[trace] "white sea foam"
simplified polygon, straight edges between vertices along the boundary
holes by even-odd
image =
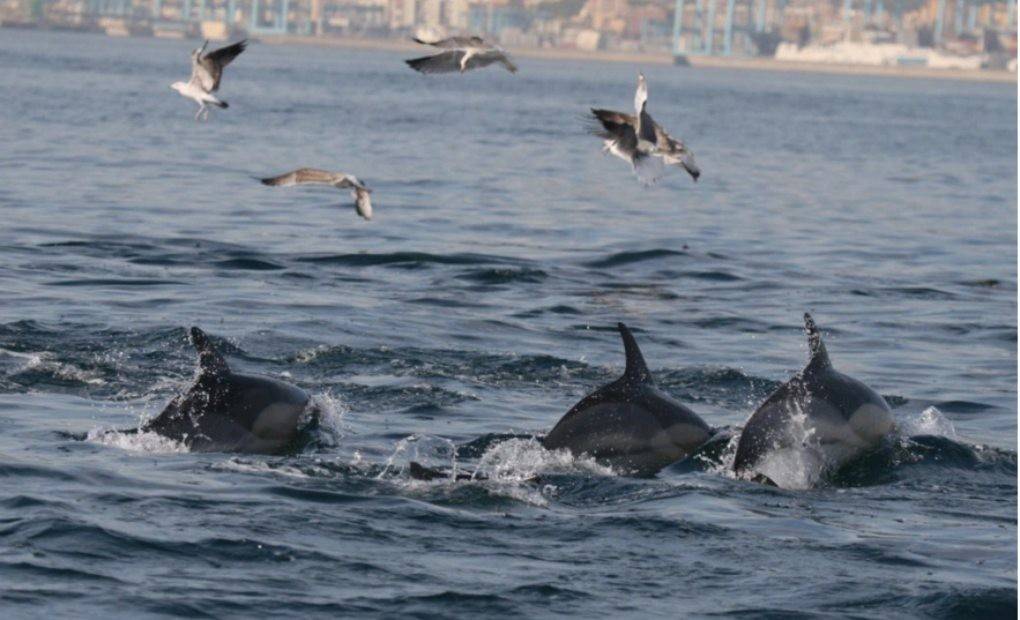
[[[297,353],[295,357],[295,361],[306,364],[313,361],[322,354],[329,351],[330,347],[323,345],[319,345],[308,350]]]
[[[84,370],[73,364],[59,361],[52,352],[47,351],[39,352],[19,352],[6,349],[0,349],[0,353],[26,361],[21,371],[29,370],[47,373],[59,379],[84,383],[90,385],[102,385],[107,383],[96,370]]]
[[[182,443],[165,437],[153,432],[123,432],[107,429],[94,429],[87,433],[85,440],[94,443],[118,448],[126,451],[161,454],[190,452],[188,447]]]
[[[281,462],[275,462],[259,459],[253,459],[242,457],[234,457],[215,463],[210,466],[210,470],[250,474],[272,474],[292,478],[303,478],[317,477],[322,474],[314,464],[300,467],[296,464]]]

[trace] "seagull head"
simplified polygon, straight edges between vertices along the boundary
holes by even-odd
[[[679,140],[673,138],[662,131],[664,145],[659,147],[658,152],[662,157],[664,162],[668,165],[677,166],[686,171],[692,178],[696,182],[702,173],[695,160],[693,152],[689,149]]]
[[[210,42],[206,39],[201,47],[197,48],[192,51],[192,58],[196,58],[200,57],[207,47]]]
[[[187,85],[183,82],[179,81],[170,85],[170,88],[178,92],[183,92]]]
[[[665,155],[663,158],[668,165],[674,165],[679,167],[686,171],[696,183],[701,174],[700,169],[696,163],[692,152],[684,148],[682,151]]]

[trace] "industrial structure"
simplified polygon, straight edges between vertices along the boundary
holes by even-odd
[[[767,33],[780,31],[785,20],[778,17],[788,15],[787,8],[797,3],[790,0],[675,0],[673,31],[673,52],[678,55],[731,55],[734,51],[734,36],[741,37],[743,50],[747,51],[768,42]],[[926,8],[932,15],[931,34],[936,45],[944,40],[947,29],[952,29],[955,35],[977,30],[979,15],[985,13],[982,22],[986,25],[990,22],[991,8],[998,4],[1005,8],[1006,25],[1016,32],[1017,16],[1016,0],[1007,0],[1003,3],[984,0],[930,0]],[[859,27],[877,29],[888,21],[926,4],[907,0],[889,0],[888,7],[884,0],[840,0],[839,16],[848,28],[855,22]],[[804,26],[809,27],[809,19],[804,19]]]

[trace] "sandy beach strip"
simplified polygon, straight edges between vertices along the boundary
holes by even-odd
[[[742,70],[810,72],[845,75],[879,76],[909,78],[946,79],[987,82],[1016,83],[1018,74],[1006,71],[938,69],[928,67],[851,65],[780,61],[768,58],[705,56],[691,56],[687,57],[692,67],[706,67]],[[602,51],[585,51],[573,49],[527,48],[508,48],[509,53],[519,57],[552,60],[608,62],[622,62],[646,65],[651,64],[673,64],[673,56],[667,53],[637,53]],[[394,51],[423,54],[423,47],[409,40],[344,37],[322,37],[287,35],[264,35],[259,40],[268,44],[314,45],[352,49]]]

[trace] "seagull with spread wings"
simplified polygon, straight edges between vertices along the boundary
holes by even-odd
[[[259,179],[264,185],[272,186],[287,187],[298,185],[331,185],[339,189],[352,188],[352,195],[355,199],[355,208],[357,213],[366,220],[372,220],[372,205],[370,195],[372,190],[368,188],[355,176],[343,173],[310,168],[301,168],[278,176]]]
[[[478,36],[457,36],[434,41],[426,41],[416,37],[412,39],[419,44],[432,46],[444,50],[436,54],[404,61],[412,68],[424,74],[458,72],[463,73],[468,70],[484,67],[499,62],[511,73],[516,73],[517,68],[502,49],[486,42]]]
[[[175,82],[170,87],[185,97],[195,100],[200,106],[195,119],[203,118],[207,120],[209,112],[208,103],[224,109],[228,107],[228,103],[211,94],[218,90],[222,77],[223,69],[241,53],[246,49],[247,39],[233,44],[207,53],[204,52],[210,41],[206,40],[201,48],[195,49],[192,53],[192,73],[189,82]]]
[[[604,140],[603,150],[629,162],[642,183],[651,184],[664,174],[666,165],[682,167],[696,182],[701,173],[695,161],[693,152],[685,146],[681,140],[671,137],[647,112],[648,89],[645,77],[639,73],[634,103],[635,115],[611,110],[592,108],[592,113],[598,125],[593,132]]]

